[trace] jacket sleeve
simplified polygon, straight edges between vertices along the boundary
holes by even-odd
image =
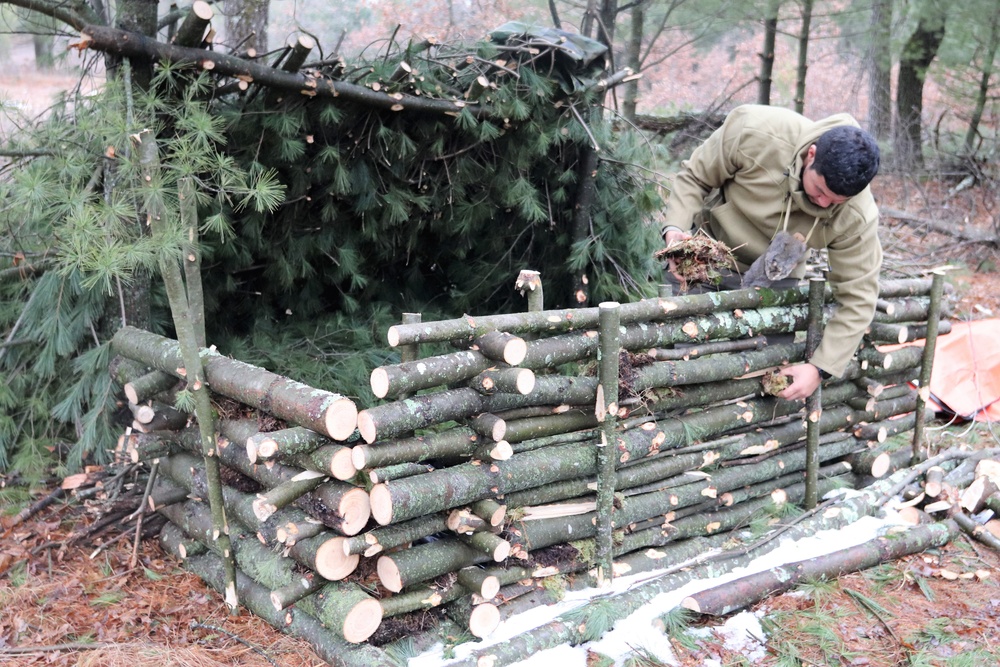
[[[738,171],[739,167],[735,162],[745,121],[745,114],[738,108],[730,113],[724,122],[707,140],[694,150],[690,158],[682,162],[680,170],[676,175],[668,202],[663,228],[675,227],[684,231],[692,231],[694,218],[702,211],[704,199],[714,189],[720,187]]]
[[[842,376],[874,315],[878,293],[878,282],[882,259],[882,250],[878,237],[877,214],[865,220],[859,233],[835,240],[827,246],[830,268],[829,278],[832,290],[839,306],[827,324],[821,341],[810,362],[819,368],[835,376]]]

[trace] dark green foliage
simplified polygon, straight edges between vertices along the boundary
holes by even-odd
[[[613,135],[605,123],[586,129],[571,106],[586,116],[589,96],[582,92],[568,98],[549,71],[563,72],[547,52],[527,63],[491,44],[480,44],[477,55],[484,61],[500,58],[516,76],[488,64],[465,65],[469,49],[433,52],[433,60],[402,50],[354,67],[351,80],[389,92],[418,93],[428,97],[477,89],[477,77],[486,76],[491,84],[478,99],[495,113],[477,119],[471,103],[454,116],[387,111],[307,97],[287,101],[279,113],[265,113],[263,97],[224,101],[231,147],[239,162],[275,168],[288,187],[288,198],[276,213],[240,215],[234,240],[215,248],[209,283],[228,285],[213,296],[225,302],[233,332],[245,331],[262,314],[309,318],[328,311],[359,312],[378,302],[403,310],[433,309],[449,314],[492,312],[524,308],[511,288],[515,276],[524,267],[542,271],[550,307],[571,305],[574,271],[587,272],[594,300],[633,297],[644,289],[658,236],[643,218],[660,204],[654,185],[640,180],[629,163],[641,152],[630,135]],[[583,152],[590,146],[593,136],[602,148],[593,217],[585,238],[573,239],[572,226]],[[392,80],[401,59],[413,66],[414,75]]]
[[[632,134],[616,134],[591,111],[599,73],[549,48],[530,50],[515,41],[432,49],[398,48],[326,73],[388,93],[468,101],[454,114],[378,109],[334,99],[259,90],[214,97],[221,82],[172,64],[159,63],[150,92],[131,91],[122,81],[110,81],[98,97],[78,99],[32,131],[19,135],[20,147],[45,147],[51,154],[6,165],[0,184],[5,207],[0,223],[0,270],[9,268],[16,253],[47,257],[47,273],[0,282],[0,339],[19,343],[0,347],[0,468],[43,470],[57,461],[70,469],[89,459],[103,460],[117,433],[111,422],[119,389],[107,378],[108,341],[122,321],[136,322],[129,291],[145,297],[155,331],[172,335],[157,273],[161,256],[181,258],[186,236],[179,222],[177,181],[190,176],[197,182],[208,340],[224,353],[356,399],[362,407],[373,403],[368,380],[371,368],[398,359],[384,344],[385,329],[404,311],[422,312],[425,319],[524,309],[512,285],[520,269],[541,270],[548,307],[572,306],[577,272],[587,274],[591,302],[651,295],[652,254],[660,240],[647,215],[661,204],[657,188],[634,164],[650,157]],[[130,136],[152,127],[159,147],[161,170],[152,183],[142,183]],[[151,202],[166,212],[169,229],[155,243],[148,234],[143,206]],[[579,226],[576,211],[580,188],[595,178],[594,204]],[[582,173],[583,158],[596,142],[599,147],[596,174]]]

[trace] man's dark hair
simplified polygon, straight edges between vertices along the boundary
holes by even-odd
[[[815,143],[816,148],[812,168],[825,179],[827,187],[835,194],[846,197],[852,197],[862,191],[877,174],[880,163],[880,153],[879,148],[873,137],[862,129],[851,126],[838,126],[823,133]]]

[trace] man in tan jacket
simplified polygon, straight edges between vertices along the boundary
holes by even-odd
[[[667,244],[689,237],[699,220],[704,231],[733,249],[736,273],[745,271],[766,249],[777,231],[801,234],[809,247],[829,250],[829,280],[839,307],[827,324],[817,350],[807,362],[788,367],[784,372],[794,381],[780,396],[795,401],[810,396],[825,376],[842,376],[875,312],[882,252],[877,233],[878,210],[868,186],[879,167],[879,150],[874,140],[846,113],[814,122],[788,109],[748,104],[734,109],[719,128],[682,163],[669,199],[663,234]],[[805,270],[804,256],[791,277],[802,278]],[[740,279],[724,281],[723,290],[738,287]]]

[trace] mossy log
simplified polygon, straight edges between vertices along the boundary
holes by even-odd
[[[765,336],[756,336],[750,338],[742,339],[718,341],[688,347],[667,349],[659,348],[652,348],[646,352],[654,361],[668,361],[691,360],[714,354],[729,353],[750,350],[761,350],[768,344]]]
[[[166,552],[170,553],[180,560],[183,561],[190,557],[199,555],[205,553],[208,549],[199,541],[190,537],[180,528],[171,522],[167,522],[161,530],[159,537],[160,542]]]
[[[536,379],[533,371],[525,368],[490,368],[470,379],[469,386],[486,395],[490,395],[498,393],[509,393],[527,395],[533,391]]]
[[[365,442],[370,444],[378,440],[388,440],[430,425],[466,418],[484,411],[482,394],[471,388],[465,388],[442,391],[375,406],[361,411],[357,419],[358,428]]]
[[[494,562],[493,556],[456,538],[451,539],[443,538],[380,556],[377,563],[378,577],[383,586],[390,591],[399,592],[408,587],[450,572],[455,572],[465,567],[487,562]]]
[[[344,545],[345,554],[362,554],[367,557],[373,556],[385,550],[391,549],[448,529],[447,522],[447,515],[441,514],[429,514],[424,516],[419,516],[411,520],[384,527],[375,528],[362,534],[347,538]]]
[[[683,600],[681,606],[697,613],[713,615],[725,615],[742,609],[769,595],[789,590],[801,582],[835,578],[946,544],[954,538],[959,528],[952,522],[940,522],[902,529],[850,548],[774,568],[729,582],[722,586],[702,591]]]
[[[297,454],[307,453],[331,442],[329,438],[313,430],[302,427],[292,427],[275,431],[265,432],[258,432],[249,437],[245,443],[249,462],[255,463],[272,459],[285,460]]]
[[[368,476],[372,484],[385,483],[394,480],[421,474],[433,471],[434,467],[428,464],[410,463],[403,463],[390,466],[372,469],[368,471]]]
[[[352,463],[360,470],[369,469],[410,462],[422,462],[430,459],[469,458],[479,445],[481,437],[473,429],[466,427],[459,427],[426,435],[394,440],[384,440],[368,445],[356,445],[352,451]]]
[[[290,479],[259,494],[253,503],[254,512],[259,521],[265,521],[278,510],[289,505],[298,500],[304,495],[318,487],[327,478],[324,474],[309,470],[305,470]]]
[[[451,320],[409,325],[395,325],[388,330],[387,337],[390,346],[427,342],[440,342],[465,339],[469,340],[488,331],[498,330],[518,334],[523,333],[552,334],[580,329],[597,328],[599,321],[599,309],[594,307],[474,317],[468,316]],[[621,323],[628,324],[688,316],[725,310],[748,309],[770,306],[788,306],[806,302],[807,296],[805,289],[774,290],[761,288],[702,294],[670,298],[648,299],[633,303],[621,304]]]
[[[477,350],[464,350],[378,368],[373,370],[370,376],[370,384],[372,391],[377,398],[410,394],[420,390],[469,380],[486,370],[497,365],[496,361]]]
[[[631,383],[631,389],[637,392],[652,388],[705,383],[719,381],[729,381],[751,372],[799,362],[804,359],[804,343],[769,346],[760,351],[736,352],[697,360],[655,362],[635,369],[635,377]]]
[[[340,395],[314,388],[248,364],[222,356],[213,350],[201,350],[201,356],[207,382],[212,391],[259,409],[264,409],[277,417],[324,434],[336,440],[345,440],[353,434],[357,424],[357,409],[353,401]],[[178,342],[133,327],[125,326],[118,330],[112,340],[112,346],[115,352],[180,378],[184,377],[183,362]]]
[[[177,386],[178,380],[175,376],[156,370],[147,373],[126,383],[123,388],[124,393],[130,404],[139,404]]]

